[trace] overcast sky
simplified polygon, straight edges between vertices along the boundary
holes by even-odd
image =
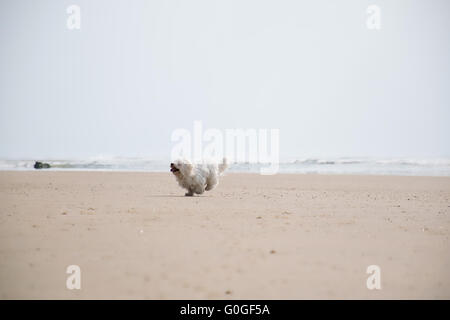
[[[450,156],[450,0],[370,0],[219,0],[80,1],[2,0],[0,4],[0,158],[81,158],[101,155],[169,157],[172,146],[171,134],[177,127],[192,130],[193,120],[202,120],[204,128],[280,128],[280,155],[284,157],[325,156],[434,157]],[[366,9],[373,3],[381,8],[381,30],[368,30]],[[81,30],[67,29],[67,7],[76,3],[81,9]]]

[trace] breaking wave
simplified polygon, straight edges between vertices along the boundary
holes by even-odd
[[[334,174],[360,174],[401,175],[450,176],[450,158],[371,158],[344,157],[340,158],[298,158],[280,162],[278,173]],[[83,160],[59,160],[35,159],[50,164],[51,168],[44,170],[61,171],[133,171],[156,172],[168,172],[170,160],[159,160],[147,158],[140,158],[112,157],[100,156]],[[11,170],[15,171],[34,170],[35,160],[0,160],[0,170]],[[243,172],[258,173],[262,167],[267,167],[269,164],[235,163],[229,167],[229,172]]]

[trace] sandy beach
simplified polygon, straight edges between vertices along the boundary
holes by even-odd
[[[7,299],[330,299],[450,299],[450,177],[434,177],[327,175],[286,175],[226,174],[217,189],[196,197],[186,197],[170,173],[82,172],[32,171],[21,172],[0,171],[0,299]],[[66,285],[66,267],[77,264],[81,269],[81,290],[67,290]],[[368,265],[379,265],[381,272],[381,290],[369,290],[366,286]]]

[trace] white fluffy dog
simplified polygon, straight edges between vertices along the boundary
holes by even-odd
[[[193,196],[194,194],[202,194],[206,191],[211,190],[218,185],[220,176],[228,166],[225,157],[220,165],[210,163],[208,164],[193,164],[187,160],[178,160],[170,164],[170,170],[175,176],[180,186],[188,191],[184,196]]]

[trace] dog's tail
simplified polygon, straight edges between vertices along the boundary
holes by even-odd
[[[222,174],[228,167],[227,159],[224,156],[223,160],[222,164],[221,164],[218,166],[219,170],[219,174]]]

